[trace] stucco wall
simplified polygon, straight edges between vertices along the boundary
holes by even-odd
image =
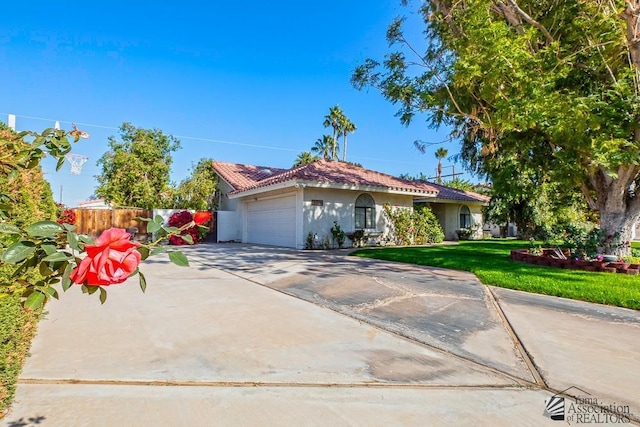
[[[311,188],[305,188],[303,196],[302,236],[304,242],[309,232],[317,234],[320,242],[324,241],[325,236],[332,238],[331,230],[336,220],[344,232],[351,232],[355,230],[355,201],[363,192],[358,191]],[[376,231],[388,234],[388,225],[383,213],[383,204],[388,203],[394,206],[413,207],[413,196],[371,192],[366,192],[375,200],[376,212]],[[313,200],[322,202],[322,206],[313,206]],[[348,246],[352,243],[347,239],[344,246]]]
[[[470,211],[472,225],[476,228],[476,232],[473,237],[474,239],[478,239],[482,238],[482,227],[483,223],[482,218],[482,206],[477,204],[439,203],[430,203],[430,207],[439,220],[444,231],[446,240],[457,240],[456,230],[460,228],[460,210],[463,205],[467,206]]]

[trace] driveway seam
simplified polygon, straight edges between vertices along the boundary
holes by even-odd
[[[200,258],[193,261],[211,268],[215,268],[245,280],[249,282],[307,303],[315,305],[366,324],[374,328],[402,338],[418,345],[432,349],[442,353],[473,364],[494,373],[507,378],[527,388],[540,388],[539,384],[513,375],[491,366],[483,364],[471,358],[454,353],[447,349],[423,342],[401,332],[388,329],[370,322],[365,316],[360,316],[335,309],[324,303],[324,299],[320,300],[316,303],[302,298],[298,296],[259,282],[250,277],[237,274],[232,271],[223,269],[215,265],[210,265]],[[295,264],[304,264],[307,262],[301,261]],[[262,274],[267,274],[267,271]]]
[[[512,326],[497,299],[491,287],[483,284],[491,301],[507,332],[510,337],[535,380],[538,385],[543,388],[548,389],[548,386],[542,374],[516,332]]]

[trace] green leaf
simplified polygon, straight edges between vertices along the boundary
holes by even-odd
[[[147,284],[145,276],[140,272],[139,273],[139,279],[140,287],[143,293],[145,292]]]
[[[161,227],[169,234],[178,232],[179,230],[179,228],[177,227],[163,227],[165,226]]]
[[[0,223],[0,233],[11,234],[19,234],[20,230],[15,226],[11,224],[4,223]]]
[[[162,228],[162,225],[155,222],[150,222],[147,226],[147,232],[151,233],[155,233],[156,232]]]
[[[160,246],[152,249],[149,255],[150,256],[159,255],[157,254],[163,253],[167,251],[167,248],[164,246]]]
[[[67,264],[67,265],[63,274],[62,279],[62,290],[66,292],[71,286],[73,282],[71,282],[70,275],[72,273],[73,269],[74,268],[72,264]]]
[[[143,261],[147,259],[149,257],[150,253],[150,251],[148,247],[144,246],[139,246],[137,249],[137,251],[141,254],[141,258]]]
[[[65,223],[62,224],[62,225],[66,230],[71,232],[75,231],[77,227],[74,225],[69,224]]]
[[[38,291],[35,291],[28,296],[24,304],[24,308],[30,310],[35,310],[43,306],[46,298],[44,294]]]
[[[164,224],[164,220],[162,216],[158,215],[156,215],[153,221],[156,223],[161,225]]]
[[[189,263],[187,258],[182,252],[176,251],[171,251],[173,252],[169,252],[169,257],[172,262],[177,265],[180,266],[188,267]]]
[[[53,270],[51,269],[47,263],[43,262],[39,264],[39,271],[40,275],[45,277],[50,275],[53,274]]]
[[[13,244],[7,248],[0,258],[2,261],[15,264],[21,262],[35,252],[36,248],[35,243],[28,241],[20,241]]]
[[[104,304],[106,302],[107,298],[107,293],[105,289],[101,287],[99,287],[100,291],[100,297],[99,297],[101,304]]]
[[[47,244],[42,244],[41,247],[47,255],[51,255],[55,253],[57,253],[57,245],[53,243],[49,243]]]
[[[193,237],[191,235],[187,234],[183,235],[179,235],[183,240],[190,244],[194,244]]]
[[[47,296],[52,298],[59,299],[59,296],[57,290],[51,286],[47,286],[43,288],[42,289],[42,290]]]
[[[25,230],[30,236],[35,237],[49,237],[51,238],[56,237],[57,234],[63,231],[63,227],[56,222],[52,221],[41,221],[30,225],[25,228]]]
[[[17,178],[19,171],[16,169],[15,169],[9,174],[8,178],[8,182],[11,182]]]
[[[73,256],[67,253],[63,252],[56,252],[56,253],[49,255],[44,258],[43,257],[43,261],[49,262],[68,261],[74,258],[73,257]]]
[[[82,286],[86,289],[86,293],[90,294],[90,295],[95,293],[101,287],[97,286],[89,285],[84,285]]]
[[[74,233],[70,231],[68,232],[67,233],[67,241],[70,248],[74,250],[81,250],[79,249],[78,240],[78,236]],[[64,224],[65,226],[68,224]]]
[[[56,171],[59,171],[62,167],[63,166],[65,161],[65,157],[60,157],[62,158],[59,158],[57,163],[56,166]]]

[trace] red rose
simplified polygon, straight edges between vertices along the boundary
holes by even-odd
[[[211,212],[203,211],[199,212],[197,212],[193,217],[194,222],[199,225],[202,225],[208,222],[212,217],[212,216]]]
[[[141,243],[129,241],[131,235],[123,229],[117,228],[110,228],[101,234],[95,245],[85,245],[87,255],[73,271],[70,276],[71,281],[77,284],[85,284],[95,286],[116,284],[124,282],[136,269],[141,261],[141,255],[136,249]]]

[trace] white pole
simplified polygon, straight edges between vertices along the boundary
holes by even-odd
[[[13,114],[9,114],[8,117],[8,127],[11,129],[15,131],[16,129],[16,116]]]

